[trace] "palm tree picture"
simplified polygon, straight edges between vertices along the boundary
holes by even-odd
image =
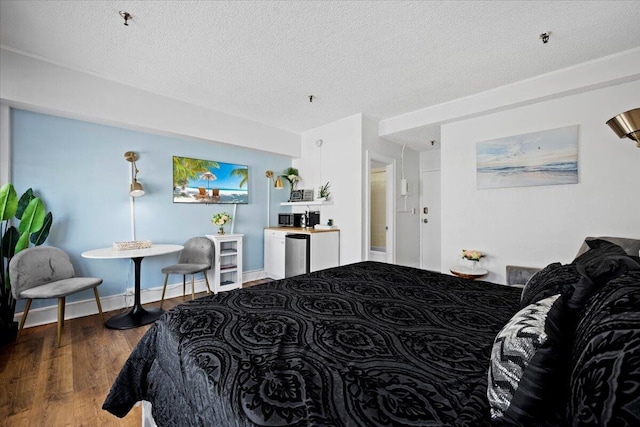
[[[248,179],[248,168],[244,167],[246,168],[233,169],[231,172],[231,176],[238,176],[242,178],[239,185],[241,188],[247,183]]]
[[[249,175],[247,166],[193,158],[173,156],[173,202],[178,203],[197,203],[201,204],[218,203],[248,203],[248,193]]]

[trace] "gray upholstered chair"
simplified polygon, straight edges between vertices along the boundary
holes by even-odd
[[[191,275],[192,300],[194,297],[194,274],[202,272],[207,286],[208,293],[211,293],[206,271],[212,268],[214,251],[213,242],[209,239],[205,237],[194,237],[189,239],[185,242],[184,247],[179,256],[178,264],[173,265],[162,268],[161,272],[165,275],[165,279],[161,299],[161,308],[163,304],[168,280],[170,274],[177,274],[183,276],[183,297],[185,296],[186,280],[186,275]]]
[[[103,325],[104,319],[97,287],[102,283],[102,279],[91,277],[76,277],[73,266],[67,254],[59,248],[39,246],[22,250],[11,259],[9,266],[9,275],[11,282],[11,288],[14,299],[26,299],[27,301],[19,326],[18,337],[22,330],[33,299],[43,299],[58,298],[57,346],[60,348],[62,327],[64,323],[65,303],[66,296],[85,290],[93,288],[98,309]]]

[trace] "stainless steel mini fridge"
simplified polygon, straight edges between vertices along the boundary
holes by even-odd
[[[305,274],[310,272],[310,234],[287,234],[285,237],[285,277],[290,277],[298,275]]]

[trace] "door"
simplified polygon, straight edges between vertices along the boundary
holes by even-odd
[[[372,162],[372,166],[370,176],[370,232],[369,259],[374,261],[387,262],[387,235],[386,194],[386,169],[385,165],[377,162]]]
[[[441,270],[441,196],[440,177],[440,170],[434,171],[421,171],[421,268],[438,272]]]
[[[395,159],[366,150],[366,157],[366,212],[364,228],[364,255],[366,260],[372,260],[390,263],[395,263],[395,183]]]

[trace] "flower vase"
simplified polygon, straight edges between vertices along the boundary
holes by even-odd
[[[220,226],[218,232],[219,235],[223,235],[225,234],[224,227],[225,226]]]
[[[478,262],[479,261],[466,258],[463,257],[463,265],[473,271],[474,271],[477,269],[478,265]]]

